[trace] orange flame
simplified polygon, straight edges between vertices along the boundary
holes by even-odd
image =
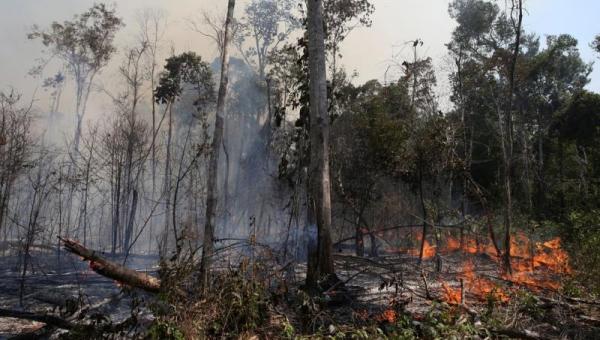
[[[506,293],[496,284],[490,280],[486,278],[478,276],[475,272],[475,268],[474,264],[471,260],[467,260],[463,266],[463,275],[465,279],[467,288],[471,293],[475,295],[481,299],[484,299],[491,295],[498,300],[506,303],[509,299]]]
[[[436,249],[435,247],[430,245],[430,243],[426,240],[423,241],[423,236],[422,232],[418,232],[417,235],[417,240],[420,242],[423,242],[423,254],[423,259],[429,259],[433,258],[436,254]],[[420,256],[421,251],[420,244],[419,244],[416,249],[411,249],[407,252],[411,255],[416,256]]]
[[[571,274],[572,270],[568,262],[568,254],[561,247],[561,241],[559,237],[546,242],[538,242],[533,245],[528,238],[520,232],[511,242],[511,255],[518,258],[513,259],[512,267],[513,271],[512,275],[508,274],[503,275],[504,278],[516,283],[531,286],[535,289],[540,288],[545,288],[555,290],[560,289],[561,283],[557,280],[559,275]],[[544,269],[542,272],[538,269]]]
[[[444,293],[443,300],[451,304],[460,304],[461,302],[461,294],[460,289],[455,289],[449,286],[446,282],[442,282],[442,287],[444,291]]]
[[[573,273],[569,263],[569,257],[565,250],[561,248],[561,238],[555,238],[545,242],[532,242],[522,231],[511,237],[511,262],[512,274],[504,273],[500,276],[504,279],[518,284],[525,285],[534,290],[542,288],[546,289],[557,290],[561,288],[561,276]],[[458,276],[464,279],[464,290],[482,299],[492,296],[499,301],[506,302],[510,299],[507,292],[495,282],[477,273],[473,260],[466,260],[462,266],[462,271]],[[466,236],[462,243],[462,251],[471,254],[487,254],[499,264],[498,254],[492,242],[478,242],[471,236]],[[454,304],[460,303],[461,297],[460,288],[454,288],[446,282],[442,282],[441,286],[444,301]],[[461,249],[461,242],[449,235],[443,251],[452,251]]]
[[[449,235],[446,241],[446,246],[444,249],[445,252],[451,252],[455,251],[460,250],[460,241],[457,239]]]
[[[390,323],[395,323],[396,321],[397,315],[395,311],[391,309],[388,309],[384,311],[381,316],[382,321],[384,321],[384,320]]]
[[[541,244],[536,244],[536,254],[533,259],[534,268],[544,266],[557,273],[571,274],[572,270],[568,262],[568,255],[561,247],[561,241],[559,237]]]

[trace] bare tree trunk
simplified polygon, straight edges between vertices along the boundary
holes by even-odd
[[[309,216],[313,215],[317,228],[316,250],[313,243],[309,243],[309,257],[306,284],[308,288],[317,288],[317,281],[324,276],[335,276],[334,265],[332,256],[331,225],[331,193],[329,159],[329,118],[327,110],[327,93],[324,25],[322,0],[308,0],[308,39],[309,61],[310,122],[310,151],[309,184]]]
[[[539,212],[538,217],[541,221],[542,217],[541,214],[545,212],[545,195],[546,187],[545,182],[544,159],[544,130],[543,126],[542,113],[540,109],[538,109],[538,153],[537,176],[537,211]]]
[[[126,229],[125,231],[124,246],[125,257],[128,257],[130,251],[132,238],[134,229],[136,210],[137,212],[138,197],[138,193],[137,189],[133,189],[132,200],[131,207],[129,212],[129,216]]]
[[[423,259],[426,240],[428,232],[428,222],[427,209],[424,198],[423,187],[422,165],[419,165],[419,195],[422,212],[423,227],[422,230],[422,236],[419,255],[419,266]]]
[[[171,184],[171,157],[173,121],[173,117],[172,112],[174,103],[172,102],[168,104],[169,119],[167,137],[167,146],[165,164],[165,170],[163,188],[163,196],[165,207],[165,220],[162,250],[165,255],[169,245],[170,219],[170,206]],[[173,235],[174,239],[177,235]]]
[[[87,239],[88,219],[87,221],[89,196],[90,184],[91,168],[93,157],[94,148],[95,140],[95,136],[92,136],[92,139],[88,155],[88,159],[86,161],[86,165],[85,169],[83,201],[80,210],[79,224],[79,228],[83,227],[83,238],[84,246],[88,245],[87,244]]]
[[[26,275],[28,267],[30,263],[30,251],[36,237],[40,232],[40,228],[38,224],[38,219],[50,193],[47,189],[49,175],[42,176],[43,166],[40,164],[35,180],[31,182],[33,193],[32,191],[31,205],[25,239],[23,258],[23,265],[21,275],[19,294],[19,301],[21,306],[23,306],[23,301]]]
[[[120,211],[121,173],[121,169],[120,160],[116,159],[115,161],[116,156],[113,156],[113,162],[112,166],[113,178],[115,182],[112,187],[112,239],[111,252],[113,256],[116,253],[119,237],[118,238],[120,227]]]
[[[228,146],[224,139],[222,145],[225,158],[225,169],[223,183],[223,204],[226,209],[224,213],[223,225],[227,226],[229,223],[229,218],[231,214],[231,211],[229,211],[229,187],[231,166],[230,165],[230,156]],[[227,127],[230,125],[224,122],[224,135],[226,139],[228,135],[229,136]],[[239,172],[238,175],[239,178]]]
[[[365,249],[364,244],[363,229],[360,217],[357,213],[357,215],[355,221],[355,238],[356,256],[359,257],[364,257],[364,251]]]
[[[502,145],[503,149],[504,171],[503,177],[504,181],[505,201],[504,224],[505,224],[504,253],[503,257],[504,261],[505,270],[510,273],[512,272],[510,259],[511,245],[512,203],[512,191],[511,178],[513,147],[513,128],[512,113],[514,101],[516,67],[518,56],[520,52],[520,44],[523,15],[522,0],[512,0],[513,11],[517,9],[518,13],[517,23],[514,25],[516,35],[515,40],[515,46],[510,67],[509,80],[509,104],[506,111],[505,118],[505,134]]]
[[[231,25],[233,18],[233,14],[235,7],[235,0],[229,0],[226,20],[225,25],[225,32],[222,50],[221,76],[217,102],[217,106],[211,153],[208,170],[206,217],[204,232],[203,249],[200,267],[200,283],[203,290],[206,291],[208,287],[210,268],[214,251],[214,234],[217,203],[217,191],[218,179],[217,174],[219,159],[219,154],[223,141],[225,102],[227,93],[229,62],[229,41],[231,38]]]

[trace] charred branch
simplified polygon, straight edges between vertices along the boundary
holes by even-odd
[[[159,279],[144,273],[133,270],[117,263],[106,259],[96,252],[85,247],[76,241],[68,239],[60,238],[64,245],[66,250],[81,257],[90,263],[90,268],[100,275],[110,278],[126,285],[144,290],[148,292],[155,293],[160,290],[160,281]]]
[[[4,309],[0,309],[0,317],[14,318],[27,320],[41,322],[51,326],[59,328],[68,330],[74,328],[74,324],[66,320],[52,315],[44,314],[38,314],[30,312],[24,311],[19,311]]]

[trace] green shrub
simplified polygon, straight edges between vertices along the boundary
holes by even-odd
[[[575,276],[573,281],[571,281],[565,286],[564,293],[572,295],[581,295],[582,291],[581,286],[586,287],[589,292],[596,296],[600,295],[600,261],[600,225],[600,210],[591,210],[589,211],[576,211],[571,213],[568,217],[568,222],[564,223],[561,227],[562,236],[571,255],[571,264],[575,271]]]

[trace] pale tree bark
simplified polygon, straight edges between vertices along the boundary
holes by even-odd
[[[312,229],[316,223],[317,233],[317,242],[309,242],[308,254],[309,254],[306,283],[308,288],[316,288],[318,279],[335,276],[332,254],[331,227],[331,194],[329,156],[329,119],[327,109],[327,93],[324,25],[322,0],[308,0],[308,39],[309,61],[310,124],[310,151],[308,220]],[[309,234],[314,238],[314,233],[309,230]]]
[[[217,169],[218,171],[219,155],[220,149],[223,144],[224,116],[228,82],[229,58],[229,41],[231,38],[231,27],[235,5],[235,0],[229,0],[225,28],[224,38],[221,50],[222,63],[221,64],[221,76],[217,101],[215,124],[211,146],[211,154],[208,166],[207,201],[202,256],[200,266],[200,277],[202,290],[206,291],[208,287],[210,268],[214,251],[214,234],[217,204],[218,178]]]

